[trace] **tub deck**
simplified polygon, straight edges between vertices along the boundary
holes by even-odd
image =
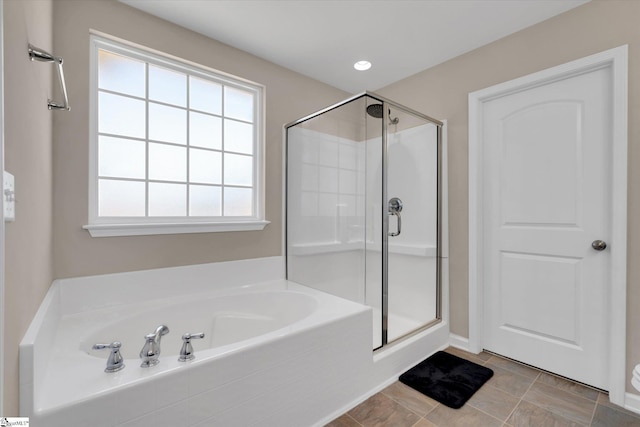
[[[32,426],[135,426],[140,425],[231,426],[322,425],[394,380],[399,373],[447,344],[448,325],[440,324],[384,351],[372,354],[372,308],[281,279],[282,257],[273,258],[55,281],[20,346],[21,416],[29,416]],[[137,356],[145,334],[154,330],[164,313],[171,332],[163,339],[159,365],[141,369]],[[230,332],[220,340],[203,343],[194,340],[196,359],[185,363],[177,360],[181,334],[201,332],[198,323],[210,322],[205,333]],[[126,368],[111,374],[103,372],[108,353],[95,354],[88,349],[96,339],[110,341],[122,339]],[[248,323],[228,315],[240,313],[243,298],[254,314]],[[256,318],[275,322],[256,333]],[[208,305],[218,306],[213,315],[205,309]],[[149,326],[140,323],[149,316],[160,316],[149,320]],[[283,306],[276,306],[277,301],[286,301]],[[112,328],[115,332],[112,338],[107,334]],[[165,339],[173,335],[177,342]]]

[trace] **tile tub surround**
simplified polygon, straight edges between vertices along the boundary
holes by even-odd
[[[399,382],[395,382],[366,401],[329,423],[326,427],[372,427],[376,426],[411,427],[456,427],[460,426],[537,427],[587,426],[592,427],[640,427],[640,416],[609,403],[607,394],[585,386],[485,352],[475,355],[449,346],[445,351],[500,372],[491,379],[459,410],[451,409]]]
[[[383,351],[371,354],[372,313],[368,307],[284,280],[282,257],[270,258],[63,280],[54,283],[21,344],[21,414],[31,417],[33,426],[96,426],[173,425],[204,426],[287,425],[320,426],[387,386],[403,371],[420,361],[424,356],[444,347],[449,335],[448,325],[444,322]],[[196,360],[180,364],[168,348],[160,355],[161,364],[142,371],[137,360],[125,360],[126,369],[114,374],[103,373],[107,355],[101,358],[89,356],[82,345],[82,333],[90,337],[91,331],[82,331],[83,322],[72,323],[78,328],[78,341],[75,348],[56,349],[57,340],[74,335],[61,329],[71,319],[93,314],[114,312],[137,302],[142,306],[164,300],[171,304],[177,300],[243,292],[254,292],[261,287],[293,290],[315,296],[319,302],[315,312],[294,324],[242,342],[236,348],[232,344],[210,349],[196,349]],[[61,356],[65,351],[75,353],[73,361]],[[185,331],[171,330],[173,334],[181,335]],[[106,317],[103,326],[114,320]]]

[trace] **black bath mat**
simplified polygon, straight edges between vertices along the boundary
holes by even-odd
[[[412,368],[400,376],[399,380],[410,387],[426,395],[451,408],[458,409],[488,380],[493,376],[493,371],[487,368],[445,352],[440,351]]]

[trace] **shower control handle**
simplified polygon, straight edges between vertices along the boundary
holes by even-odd
[[[403,208],[403,203],[400,198],[395,197],[390,199],[388,203],[388,214],[391,215],[396,216],[397,220],[397,232],[388,232],[389,237],[395,237],[401,235],[401,217],[400,213]]]
[[[388,209],[389,213],[399,213],[401,212],[403,208],[403,204],[402,200],[396,197],[393,198],[388,201]]]

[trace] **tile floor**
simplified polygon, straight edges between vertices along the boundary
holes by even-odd
[[[451,409],[397,381],[330,423],[325,427],[367,427],[371,426],[408,427],[557,427],[571,426],[622,427],[640,426],[640,416],[609,403],[607,394],[488,353],[476,355],[451,347],[445,351],[490,368],[494,371],[494,376],[459,410]]]

